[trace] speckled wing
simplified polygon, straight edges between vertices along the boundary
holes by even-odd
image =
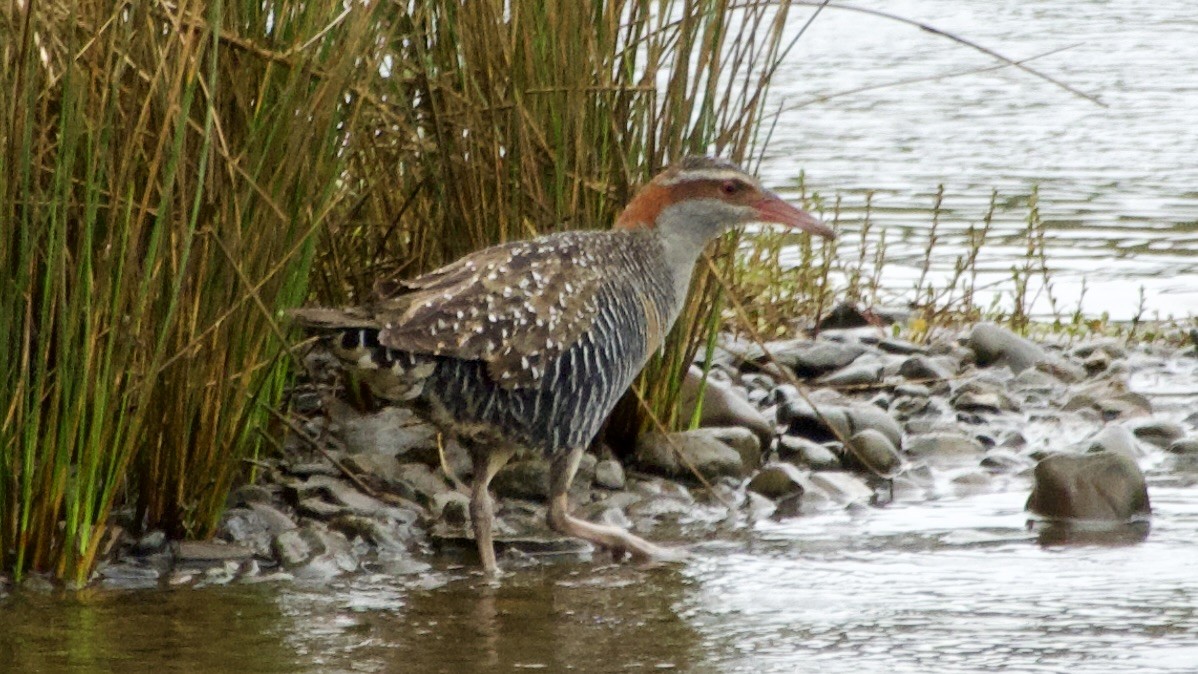
[[[386,347],[409,352],[486,362],[489,374],[502,386],[513,388],[536,386],[550,364],[589,329],[597,314],[596,296],[604,281],[582,237],[558,236],[491,247],[403,284],[407,293],[391,287],[375,307],[375,319],[381,327],[379,342]]]

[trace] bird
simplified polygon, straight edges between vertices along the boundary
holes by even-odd
[[[570,514],[567,493],[583,454],[614,406],[664,339],[683,307],[696,261],[708,244],[728,229],[751,222],[776,223],[828,238],[836,236],[830,227],[763,187],[759,180],[724,158],[690,155],[673,163],[638,191],[608,230],[564,231],[482,249],[413,279],[376,285],[375,297],[366,305],[344,308],[306,307],[289,312],[298,325],[321,336],[344,368],[352,370],[385,404],[407,404],[469,451],[472,469],[469,514],[482,569],[488,576],[498,573],[492,533],[494,514],[488,485],[503,465],[519,450],[539,452],[548,460],[550,484],[547,523],[552,530],[639,560],[670,560],[686,553],[655,545],[621,528],[589,522]]]

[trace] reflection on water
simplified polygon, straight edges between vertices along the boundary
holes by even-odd
[[[0,660],[17,671],[356,672],[634,671],[739,672],[941,672],[950,671],[1191,672],[1198,661],[1198,577],[1195,573],[1198,497],[1192,485],[1157,479],[1151,486],[1155,513],[1151,535],[1140,544],[1127,539],[1049,545],[1025,524],[1025,490],[757,523],[753,535],[698,544],[687,564],[650,568],[573,562],[512,566],[500,584],[490,584],[461,568],[444,568],[419,577],[363,576],[325,588],[286,584],[127,593],[91,592],[68,599],[25,592],[0,602]]]
[[[1143,284],[1148,314],[1198,315],[1198,138],[1193,121],[1198,102],[1198,27],[1191,0],[1130,0],[1107,2],[992,0],[863,0],[855,3],[922,21],[978,42],[1017,60],[1074,44],[1079,46],[1029,64],[1083,91],[1097,94],[1110,107],[1102,108],[1013,69],[862,91],[782,114],[761,173],[771,186],[792,185],[800,169],[806,171],[808,185],[826,195],[843,194],[848,212],[842,231],[854,234],[866,191],[875,191],[875,233],[884,228],[894,263],[885,270],[888,291],[909,291],[918,275],[932,199],[937,184],[945,184],[947,212],[941,221],[944,251],[963,246],[963,228],[981,220],[993,187],[1004,196],[982,266],[982,283],[1002,281],[1025,251],[1013,237],[1025,227],[1025,199],[1034,185],[1040,185],[1040,213],[1049,226],[1048,250],[1061,310],[1076,308],[1083,278],[1087,283],[1086,311],[1127,318],[1135,313]],[[993,65],[988,57],[916,28],[857,13],[826,9],[799,42],[774,81],[774,98],[792,106],[847,90]],[[954,255],[939,255],[935,261],[943,281],[952,269]],[[841,256],[854,260],[854,235],[842,239]],[[1043,296],[1036,308],[1049,310]]]

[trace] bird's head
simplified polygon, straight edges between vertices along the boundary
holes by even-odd
[[[829,238],[835,237],[834,231],[816,218],[784,201],[774,193],[764,188],[758,180],[727,160],[709,157],[686,157],[656,176],[650,183],[641,189],[618,218],[615,227],[623,229],[656,228],[664,235],[682,237],[705,243],[729,228],[750,222],[777,223]]]

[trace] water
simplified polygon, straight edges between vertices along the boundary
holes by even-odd
[[[418,575],[365,574],[324,586],[291,583],[123,592],[96,589],[67,595],[26,590],[0,600],[0,671],[303,672],[647,671],[722,672],[1194,672],[1198,665],[1198,466],[1157,455],[1147,464],[1154,515],[1148,537],[1111,536],[1089,544],[1057,545],[1024,527],[1025,477],[977,494],[956,489],[946,474],[938,498],[781,521],[764,520],[699,543],[686,564],[644,568],[581,559],[530,565],[506,563],[508,573],[497,587],[441,560],[431,572]],[[991,187],[1019,196],[1038,183],[1062,295],[1088,281],[1090,308],[1130,316],[1143,283],[1150,308],[1177,315],[1198,311],[1198,134],[1192,129],[1198,91],[1198,9],[1190,2],[966,2],[902,0],[883,4],[887,10],[934,23],[1019,57],[1084,40],[1086,45],[1034,64],[1111,104],[1103,110],[1026,76],[1009,71],[855,94],[785,114],[762,172],[770,185],[784,185],[805,169],[809,185],[859,206],[866,190],[877,190],[877,226],[887,229],[899,262],[887,270],[887,284],[899,289],[913,278],[932,189],[945,182],[950,214],[942,223],[950,235],[981,215]],[[791,103],[853,87],[987,64],[985,59],[913,29],[830,10],[798,47],[776,87]],[[1194,363],[1166,363],[1132,378],[1132,387],[1151,396],[1161,416],[1181,422],[1198,406]],[[998,277],[1019,252],[999,245],[983,265]],[[1004,209],[995,241],[1021,228],[1021,208]],[[1028,428],[1029,436],[1049,443],[1061,428]]]
[[[769,185],[788,186],[803,169],[809,186],[828,196],[840,193],[848,210],[842,256],[851,257],[865,192],[875,190],[876,228],[886,230],[893,262],[886,270],[884,285],[898,297],[915,283],[936,185],[945,185],[944,243],[935,261],[942,282],[962,245],[964,228],[981,220],[993,187],[1004,197],[987,251],[980,262],[982,282],[1003,284],[992,292],[1009,296],[1009,269],[1024,253],[1015,236],[1024,228],[1026,195],[1038,184],[1041,214],[1048,227],[1048,255],[1059,310],[1072,311],[1080,304],[1087,313],[1125,319],[1137,314],[1143,286],[1145,316],[1182,317],[1198,314],[1198,135],[1198,5],[1186,0],[1104,2],[1069,0],[1020,1],[896,0],[857,3],[934,25],[1018,59],[1073,45],[1080,46],[1027,64],[1082,91],[1100,96],[1105,109],[1014,69],[858,92],[815,103],[813,99],[856,89],[995,65],[993,59],[913,27],[846,11],[825,10],[800,41],[774,82],[774,100],[794,109],[781,115],[761,172]],[[1052,309],[1043,295],[1035,307],[1042,315]]]

